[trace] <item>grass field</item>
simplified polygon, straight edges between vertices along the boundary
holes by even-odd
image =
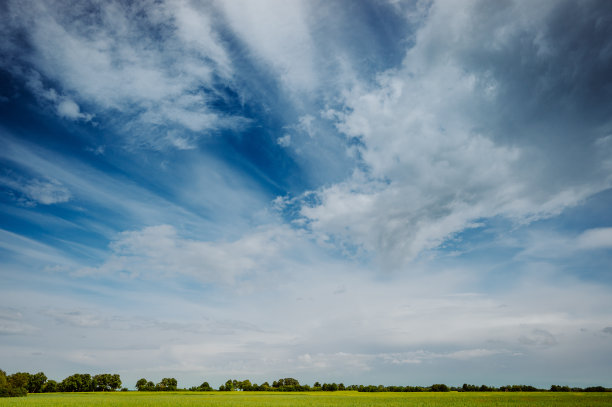
[[[31,394],[24,398],[8,398],[0,399],[0,407],[10,406],[89,407],[125,407],[132,406],[155,407],[192,407],[199,406],[232,407],[242,406],[261,407],[265,406],[292,407],[308,406],[317,407],[346,406],[364,407],[389,406],[413,406],[417,407],[456,406],[466,407],[479,406],[612,406],[612,393],[454,393],[392,393],[322,392],[299,393],[255,392],[187,392],[158,393],[138,392],[117,392],[115,393],[69,393]]]

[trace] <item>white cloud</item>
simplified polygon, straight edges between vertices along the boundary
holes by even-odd
[[[317,88],[317,72],[314,65],[315,61],[315,52],[307,19],[307,6],[301,1],[266,0],[257,2],[247,1],[220,2],[231,27],[249,47],[254,57],[260,60],[263,64],[271,66],[280,78],[282,83],[291,91],[311,91]]]
[[[68,189],[55,180],[47,180],[43,181],[39,180],[31,180],[22,186],[22,191],[31,199],[39,203],[47,205],[65,202],[70,201],[71,195]]]
[[[172,374],[186,385],[200,384],[204,378],[217,385],[232,377],[249,378],[259,383],[291,375],[302,382],[327,381],[397,384],[399,371],[404,384],[431,384],[434,380],[453,384],[454,380],[475,380],[489,384],[504,384],[503,379],[488,376],[491,371],[466,368],[504,364],[511,379],[515,374],[530,382],[536,380],[542,363],[562,367],[591,365],[589,352],[605,352],[610,343],[605,335],[585,335],[581,329],[599,333],[606,324],[610,300],[605,288],[575,281],[571,284],[546,284],[534,277],[516,278],[518,285],[494,296],[461,291],[473,284],[475,271],[395,275],[391,281],[380,281],[358,267],[342,266],[329,260],[317,262],[293,272],[294,264],[284,263],[288,271],[271,278],[259,273],[257,289],[241,290],[239,285],[218,285],[215,290],[202,290],[195,282],[187,290],[170,283],[182,277],[179,273],[155,283],[143,274],[136,280],[121,280],[118,285],[97,284],[94,295],[87,299],[63,298],[61,293],[32,294],[33,290],[2,292],[8,302],[25,295],[35,299],[29,310],[20,311],[21,322],[48,333],[39,349],[51,349],[49,358],[58,366],[114,367],[129,384],[141,377]],[[123,247],[114,249],[123,256],[148,257],[152,260],[142,262],[143,269],[157,262],[184,267],[187,273],[193,270],[201,275],[211,253],[207,243],[182,238],[156,229],[122,235]],[[203,266],[196,270],[190,260],[164,260],[169,256],[195,256]],[[12,338],[0,352],[2,358],[9,352],[15,353]],[[340,283],[347,289],[341,296],[334,294]],[[34,363],[32,356],[24,356],[19,363]],[[41,320],[37,308],[48,308]],[[303,247],[302,242],[292,242],[292,246]],[[60,322],[63,332],[53,329]],[[213,280],[208,274],[203,283]],[[238,250],[239,242],[230,246]]]
[[[601,355],[609,346],[609,335],[583,333],[600,331],[609,324],[610,297],[605,286],[529,273],[512,277],[512,282],[491,295],[472,291],[484,273],[473,267],[463,270],[414,270],[412,274],[399,273],[376,277],[359,265],[336,262],[287,230],[256,230],[235,241],[215,243],[182,236],[170,226],[159,226],[121,234],[112,245],[113,254],[94,276],[94,285],[66,276],[66,281],[95,292],[86,298],[66,297],[63,292],[41,291],[25,282],[22,288],[0,287],[0,294],[8,304],[25,297],[33,299],[25,309],[8,314],[7,321],[17,319],[46,334],[42,339],[27,332],[34,346],[24,345],[11,335],[0,352],[4,361],[33,348],[50,354],[43,370],[49,375],[61,369],[114,367],[129,385],[141,377],[172,374],[187,386],[202,383],[203,377],[217,386],[230,377],[249,378],[259,383],[291,375],[302,382],[331,381],[350,383],[427,384],[440,381],[470,380],[499,385],[506,379],[489,376],[491,371],[477,367],[504,364],[511,380],[516,375],[531,383],[540,375],[540,366],[592,366],[591,354]],[[132,279],[116,278],[114,273],[121,269],[134,272]],[[28,353],[18,359],[20,364],[36,363],[36,359]],[[225,277],[232,276],[234,284],[226,284]],[[300,250],[307,260],[297,257]]]
[[[186,1],[170,1],[166,3],[144,3],[128,6],[115,2],[107,2],[88,8],[83,5],[76,6],[69,2],[60,2],[51,7],[41,2],[10,2],[8,8],[14,30],[27,27],[27,38],[32,48],[20,57],[30,64],[48,80],[56,84],[59,91],[45,89],[40,80],[30,81],[30,87],[37,95],[49,100],[54,99],[58,115],[73,120],[89,120],[94,116],[80,111],[79,103],[84,101],[103,118],[112,118],[113,124],[132,134],[134,144],[163,148],[175,145],[156,133],[154,125],[177,125],[189,132],[213,131],[220,128],[235,128],[246,124],[245,119],[217,112],[209,106],[211,98],[220,97],[214,89],[218,81],[230,84],[233,70],[228,56],[213,27],[209,10]],[[16,64],[12,69],[17,75],[21,71]]]
[[[18,193],[17,199],[25,205],[30,206],[38,204],[49,205],[67,202],[72,198],[70,191],[63,184],[56,180],[51,178],[42,179],[32,178],[26,178],[12,174],[8,176],[0,177],[0,185],[7,187]]]
[[[595,228],[593,229],[588,229],[579,234],[544,231],[532,231],[525,237],[513,242],[497,242],[501,245],[508,244],[521,250],[515,257],[516,259],[533,261],[544,260],[565,260],[573,257],[587,255],[590,250],[603,250],[612,248],[612,228]]]
[[[231,284],[240,279],[262,272],[274,274],[285,261],[285,249],[290,248],[298,236],[292,230],[284,227],[272,227],[259,229],[245,235],[236,241],[226,242],[203,241],[181,237],[173,226],[167,225],[151,226],[138,231],[123,232],[110,244],[111,256],[100,267],[82,269],[76,273],[83,274],[95,273],[122,274],[144,278],[166,278],[178,275],[193,277],[206,283],[220,283]]]
[[[171,1],[166,4],[167,11],[173,15],[180,37],[188,46],[192,47],[199,52],[202,57],[209,58],[215,62],[215,72],[225,77],[230,77],[232,73],[232,69],[231,62],[227,53],[213,29],[210,16],[203,10],[199,9],[200,4],[184,0]]]
[[[82,113],[78,104],[68,97],[60,94],[53,88],[46,88],[43,84],[40,74],[36,71],[31,71],[28,75],[26,83],[30,91],[38,98],[40,103],[45,104],[51,104],[55,109],[58,116],[72,120],[82,120],[87,122],[92,120],[93,116],[92,114]]]
[[[577,155],[575,172],[563,168],[567,161],[565,154],[552,151],[556,134],[549,133],[546,140],[537,145],[528,135],[541,136],[541,126],[532,122],[511,122],[513,115],[527,115],[525,106],[510,98],[508,89],[516,85],[500,66],[485,70],[468,57],[484,44],[483,61],[491,54],[513,47],[522,35],[539,36],[541,21],[552,6],[543,6],[531,17],[523,6],[499,7],[493,22],[489,21],[490,13],[482,15],[477,3],[458,6],[451,2],[438,2],[432,9],[427,22],[416,37],[416,45],[407,52],[402,66],[380,75],[376,87],[357,87],[346,95],[344,110],[327,110],[325,116],[336,119],[338,129],[355,142],[352,149],[362,162],[348,179],[317,190],[315,203],[304,204],[300,212],[311,229],[323,238],[355,246],[376,255],[385,267],[397,267],[444,242],[455,234],[471,227],[481,219],[501,216],[520,224],[556,215],[565,209],[612,185],[612,178],[606,169],[605,156],[593,149],[593,144],[577,141],[577,148],[596,159],[580,162],[582,155]],[[584,131],[596,139],[600,123],[584,123]],[[525,134],[514,142],[507,142],[517,131]],[[487,21],[484,26],[474,22],[480,18]],[[471,30],[475,23],[481,28],[476,32]]]
[[[285,134],[284,136],[278,138],[277,140],[277,144],[283,147],[289,147],[291,144],[291,137],[289,134]]]
[[[577,239],[577,244],[578,248],[583,249],[608,249],[612,248],[612,228],[597,228],[593,229],[590,229],[582,233]]]
[[[79,119],[87,121],[91,120],[94,116],[90,114],[85,114],[80,111],[80,107],[72,100],[68,99],[63,99],[57,106],[57,112],[60,117],[68,118],[74,120],[79,120]]]

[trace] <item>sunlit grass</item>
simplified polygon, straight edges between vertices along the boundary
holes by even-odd
[[[431,407],[442,406],[458,406],[462,407],[485,406],[612,406],[612,393],[547,393],[543,392],[531,393],[455,393],[364,393],[341,391],[332,393],[326,392],[290,393],[266,392],[170,392],[166,393],[152,392],[77,393],[30,394],[25,398],[8,398],[0,399],[0,407],[9,406],[90,407],[125,407],[129,406],[160,407],[172,406],[181,407],[210,406],[227,407],[248,406],[252,407],[275,406],[281,407],[300,406],[326,407],[331,406],[352,406],[359,407],[396,406]]]

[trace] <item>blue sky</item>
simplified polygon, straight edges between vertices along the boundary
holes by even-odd
[[[5,371],[42,371],[56,380],[76,372],[117,372],[131,388],[138,378],[176,377],[182,387],[207,381],[216,386],[232,378],[263,382],[291,376],[305,383],[326,382],[420,385],[435,383],[610,385],[612,348],[612,6],[606,1],[370,1],[234,1],[50,2],[9,0],[0,5],[0,356]]]

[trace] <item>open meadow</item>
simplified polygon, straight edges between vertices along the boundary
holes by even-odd
[[[41,407],[125,407],[133,406],[152,407],[187,407],[204,406],[227,407],[247,406],[256,407],[272,406],[285,407],[298,407],[302,406],[315,407],[350,406],[360,407],[397,406],[431,407],[442,406],[459,406],[463,407],[482,406],[612,406],[612,393],[553,393],[547,392],[503,393],[499,392],[485,393],[364,393],[341,391],[333,393],[323,392],[293,392],[289,393],[269,392],[124,392],[100,393],[71,393],[31,394],[24,398],[10,398],[0,399],[0,407],[34,406]]]

